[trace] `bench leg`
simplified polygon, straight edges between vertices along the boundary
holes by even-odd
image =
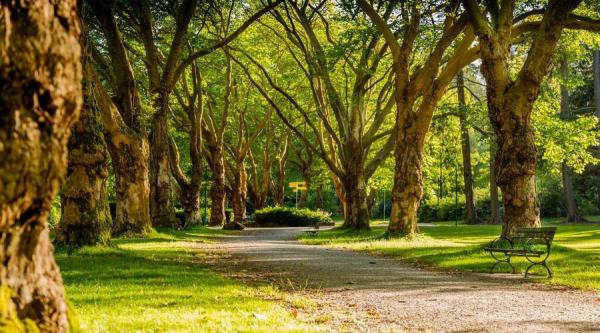
[[[500,260],[496,259],[498,261],[491,267],[490,272],[490,273],[494,273],[493,272],[496,266],[502,263],[506,263],[511,267],[512,273],[513,274],[517,273],[516,272],[515,268],[510,261],[511,257],[506,257],[508,258],[504,260]]]
[[[551,270],[550,269],[547,265],[545,261],[544,261],[540,263],[533,263],[530,265],[528,267],[525,272],[525,276],[526,278],[528,277],[528,273],[531,268],[537,265],[539,265],[543,267],[547,270],[547,278],[552,278],[553,275]]]

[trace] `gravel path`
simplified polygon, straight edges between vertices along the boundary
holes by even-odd
[[[318,311],[333,331],[394,332],[402,331],[415,332],[600,332],[600,293],[572,290],[530,283],[514,277],[491,278],[486,274],[451,274],[418,268],[394,259],[354,252],[301,244],[293,240],[303,228],[279,228],[275,229],[249,229],[236,236],[226,236],[219,245],[231,255],[229,259],[219,260],[221,268],[237,272],[246,272],[246,278],[256,278],[286,285],[292,290],[316,300],[316,308],[310,311]]]

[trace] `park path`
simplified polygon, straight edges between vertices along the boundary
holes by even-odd
[[[529,283],[520,278],[493,279],[485,274],[454,274],[419,268],[395,259],[355,252],[302,244],[294,240],[303,228],[279,228],[275,229],[248,229],[237,235],[224,236],[218,246],[229,253],[229,259],[218,260],[221,266],[243,278],[264,280],[287,285],[288,289],[315,299],[317,304],[312,310],[322,313],[332,331],[395,332],[401,331],[416,332],[600,332],[600,293],[573,290]]]

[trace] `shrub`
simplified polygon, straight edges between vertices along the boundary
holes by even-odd
[[[278,227],[282,226],[299,227],[311,226],[332,225],[333,223],[329,213],[321,211],[316,211],[308,209],[300,209],[275,206],[277,207],[268,207],[254,211],[254,218],[257,226],[266,227]]]

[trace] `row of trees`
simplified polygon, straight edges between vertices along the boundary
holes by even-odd
[[[465,74],[468,64],[480,65],[474,80],[484,85],[485,97],[473,94],[485,102],[492,130],[481,129],[494,141],[493,179],[501,189],[504,212],[503,233],[510,233],[515,227],[540,225],[539,203],[535,185],[536,149],[531,117],[564,30],[599,32],[598,4],[563,0],[539,2],[454,0],[448,1],[320,1],[298,0],[255,2],[182,0],[178,1],[81,1],[64,0],[60,5],[44,0],[22,3],[2,3],[0,27],[5,37],[0,45],[0,108],[0,218],[3,266],[1,271],[3,322],[18,326],[21,320],[31,320],[44,331],[68,331],[69,322],[61,277],[53,258],[47,219],[52,202],[61,188],[62,214],[55,239],[60,242],[78,245],[107,243],[112,235],[126,233],[147,234],[153,226],[177,226],[176,206],[180,204],[186,224],[198,224],[204,168],[210,169],[211,225],[223,225],[227,197],[237,222],[246,220],[247,196],[255,209],[268,203],[283,204],[288,161],[320,192],[325,183],[332,182],[345,218],[344,228],[368,229],[373,197],[368,186],[381,177],[382,165],[393,165],[392,190],[389,234],[406,236],[417,232],[417,212],[424,193],[424,167],[431,126],[446,97],[456,95],[459,109],[467,109]],[[473,220],[468,127],[464,118],[460,128],[469,219]],[[114,195],[115,211],[111,215],[108,197]]]

